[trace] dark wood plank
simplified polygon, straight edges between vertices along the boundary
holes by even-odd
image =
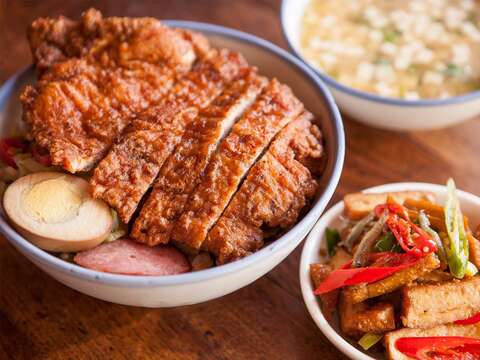
[[[274,270],[251,285],[223,298],[199,305],[170,309],[144,309],[111,304],[82,295],[53,280],[30,263],[4,240],[0,240],[0,359],[129,359],[152,358],[185,359],[339,359],[343,357],[319,331],[307,312],[302,300],[298,278],[299,248]],[[454,176],[460,188],[480,194],[480,169],[477,158],[480,148],[477,138],[480,131],[480,121],[474,120],[449,130],[403,134],[372,129],[346,118],[347,153],[345,167],[340,184],[332,202],[340,199],[345,193],[388,182],[419,181],[442,183],[450,176]],[[69,1],[62,0],[34,1],[20,0],[0,3],[0,83],[31,62],[24,29],[35,17],[60,15],[78,17],[83,9],[95,6],[107,15],[150,16],[211,22],[251,32],[285,47],[278,18],[279,5],[278,1],[228,1],[224,0],[208,1]]]

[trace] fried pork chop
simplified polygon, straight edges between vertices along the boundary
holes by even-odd
[[[191,116],[192,112],[183,113],[184,108],[191,107],[197,110],[207,106],[215,97],[219,95],[228,83],[244,76],[249,68],[245,60],[240,54],[226,50],[212,50],[208,56],[194,65],[193,69],[177,82],[157,105],[135,119],[125,131],[121,140],[113,146],[109,153],[98,165],[90,182],[92,184],[94,197],[102,199],[117,211],[123,222],[128,223],[142,197],[156,178],[161,167],[170,154],[181,139],[186,126],[194,120],[196,116]],[[149,124],[145,130],[145,123]]]
[[[156,19],[152,18],[126,18],[116,17],[104,18],[98,10],[90,9],[83,13],[79,22],[62,16],[54,19],[50,18],[38,18],[32,23],[27,32],[28,37],[34,62],[39,73],[43,73],[55,64],[73,58],[83,58],[87,57],[92,61],[97,62],[103,66],[127,66],[133,60],[146,61],[150,63],[156,63],[163,62],[178,70],[188,70],[195,59],[195,53],[202,55],[207,53],[210,47],[207,39],[198,33],[182,30],[169,28]]]
[[[169,241],[171,231],[175,222],[181,214],[188,198],[198,182],[219,142],[230,129],[236,120],[255,99],[265,85],[267,80],[252,71],[246,77],[235,82],[227,87],[225,91],[200,113],[196,120],[187,127],[185,133],[178,146],[170,156],[161,170],[158,178],[152,191],[144,205],[132,228],[131,236],[136,240],[152,246]]]
[[[132,227],[132,237],[151,246],[175,240],[179,247],[190,250],[207,249],[215,255],[219,264],[247,255],[262,246],[265,238],[294,224],[318,187],[315,177],[321,174],[324,157],[319,129],[311,123],[311,116],[287,86],[259,75],[239,53],[223,49],[212,49],[203,35],[180,29],[172,29],[151,18],[104,18],[97,10],[89,9],[77,22],[61,16],[56,19],[42,18],[35,20],[28,32],[33,58],[40,79],[35,85],[26,87],[21,96],[29,139],[48,150],[53,164],[73,173],[95,169],[90,180],[94,196],[104,200],[117,212],[124,223],[129,222],[150,187],[155,184]]]
[[[178,242],[194,249],[199,249],[204,241],[208,232],[218,219],[236,191],[238,186],[251,167],[266,148],[275,135],[285,126],[297,117],[303,111],[303,105],[293,94],[290,88],[273,79],[254,103],[233,127],[227,137],[223,139],[217,151],[213,156],[200,183],[189,197],[187,207],[175,225],[171,237]]]
[[[318,186],[309,169],[304,166],[298,159],[308,164],[312,164],[315,158],[319,164],[323,154],[320,133],[317,127],[310,122],[312,114],[306,113],[288,125],[275,137],[268,150],[262,157],[250,170],[245,180],[222,215],[210,231],[202,247],[214,254],[219,264],[225,263],[245,256],[257,250],[263,246],[264,238],[268,236],[268,229],[284,229],[293,225],[297,219],[301,210],[315,194]]]
[[[84,14],[81,22],[74,22],[65,18],[36,20],[29,31],[34,59],[43,75],[35,86],[27,86],[21,96],[29,138],[36,141],[39,145],[49,150],[53,164],[58,165],[73,173],[92,169],[136,115],[165,97],[179,76],[188,71],[197,57],[205,54],[205,45],[194,45],[193,40],[203,44],[200,36],[170,29],[154,19],[102,18],[98,12],[91,10]],[[200,49],[197,56],[195,49]]]

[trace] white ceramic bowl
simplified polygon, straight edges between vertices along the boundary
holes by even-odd
[[[318,221],[306,239],[302,252],[299,273],[302,293],[305,303],[310,314],[317,325],[323,333],[339,350],[352,359],[364,360],[385,359],[383,352],[364,352],[357,346],[356,342],[344,337],[340,334],[338,324],[335,320],[331,322],[327,321],[322,312],[318,299],[314,294],[314,288],[311,282],[309,270],[310,264],[324,260],[320,254],[320,249],[326,249],[326,246],[324,234],[327,227],[340,227],[340,222],[339,218],[344,210],[343,200],[328,210]],[[444,204],[446,193],[446,186],[424,183],[393,183],[367,189],[365,192],[386,192],[412,190],[429,191],[435,194],[439,203]],[[458,190],[458,195],[462,211],[468,217],[473,225],[480,224],[480,198],[472,194]]]
[[[480,90],[460,96],[436,100],[407,100],[392,98],[388,98],[365,92],[343,85],[316,68],[315,70],[329,87],[342,111],[357,120],[371,126],[393,130],[423,130],[440,128],[450,126],[472,118],[480,113]],[[283,32],[291,50],[304,61],[314,67],[301,53],[299,44],[300,22],[309,0],[283,0],[281,8],[281,23]]]
[[[251,283],[269,271],[286,257],[303,240],[323,211],[331,197],[337,185],[343,165],[344,153],[344,137],[342,121],[337,108],[327,88],[313,71],[285,51],[268,42],[248,34],[214,25],[176,21],[169,21],[169,25],[187,28],[202,32],[209,37],[213,45],[241,51],[250,63],[257,66],[263,74],[271,77],[275,76],[292,87],[295,93],[305,104],[308,109],[318,116],[318,121],[325,136],[328,155],[327,168],[320,181],[322,192],[318,195],[312,208],[290,231],[258,252],[241,260],[225,265],[201,271],[171,276],[132,276],[109,274],[86,269],[66,262],[34,246],[18,234],[7,222],[3,213],[0,217],[0,231],[17,249],[41,269],[62,283],[83,293],[105,300],[122,304],[151,307],[161,307],[176,306],[197,303],[225,295]],[[32,70],[28,69],[7,81],[0,90],[0,134],[8,135],[12,126],[20,118],[21,110],[18,98],[18,94],[25,84],[34,80]]]

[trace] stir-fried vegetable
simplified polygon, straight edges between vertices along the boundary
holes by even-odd
[[[407,337],[398,339],[395,343],[397,350],[414,359],[422,360],[429,359],[478,359],[480,356],[480,339],[457,336],[436,336],[432,337]]]
[[[432,252],[436,252],[437,248],[435,243],[427,233],[410,220],[406,208],[399,204],[393,203],[389,203],[385,204],[379,205],[374,209],[377,216],[386,212],[387,216],[386,224],[397,240],[402,249],[407,253],[411,254],[418,257],[422,257]]]
[[[368,350],[377,343],[383,338],[382,334],[367,333],[362,336],[362,337],[358,342],[358,343],[365,351]]]
[[[336,248],[341,239],[340,235],[337,229],[331,228],[326,228],[325,232],[327,247],[328,254],[330,257],[334,255],[335,251]]]
[[[341,268],[330,273],[327,277],[315,291],[316,295],[324,294],[339,288],[346,286],[356,285],[362,283],[372,283],[383,279],[391,275],[396,272],[414,265],[418,261],[417,257],[404,253],[400,254],[396,253],[387,252],[385,253],[373,253],[369,255],[369,260],[374,261],[372,265],[367,267],[351,268],[353,261],[346,264]]]
[[[381,237],[380,238],[377,242],[374,247],[375,252],[384,252],[388,251],[397,252],[402,252],[402,249],[393,235],[389,230],[388,232]]]
[[[382,232],[387,218],[385,214],[383,214],[370,230],[365,234],[360,243],[353,257],[352,267],[360,267],[365,266],[368,261],[370,250]]]
[[[447,260],[445,250],[441,239],[437,232],[433,230],[430,226],[430,223],[428,217],[425,213],[424,211],[420,211],[419,214],[418,218],[420,226],[431,238],[435,242],[437,249],[437,254],[442,264],[446,264]]]
[[[374,220],[375,220],[375,214],[372,212],[365,217],[356,223],[353,227],[348,235],[344,241],[342,241],[340,245],[344,246],[349,252],[351,252],[355,243],[364,230],[368,224]]]
[[[448,244],[445,244],[446,253],[450,271],[452,275],[459,279],[463,278],[468,264],[469,254],[468,241],[465,229],[464,222],[456,192],[456,188],[453,179],[449,179],[447,183],[447,198],[444,209],[445,222],[448,238]]]

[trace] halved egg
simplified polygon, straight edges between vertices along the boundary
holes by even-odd
[[[55,172],[41,172],[28,175],[18,179],[9,186],[5,192],[3,202],[6,213],[11,222],[18,232],[35,245],[47,251],[60,252],[74,252],[92,248],[101,243],[111,233],[113,220],[110,208],[103,201],[94,199],[89,192],[89,185],[87,181],[79,177],[67,174]]]

